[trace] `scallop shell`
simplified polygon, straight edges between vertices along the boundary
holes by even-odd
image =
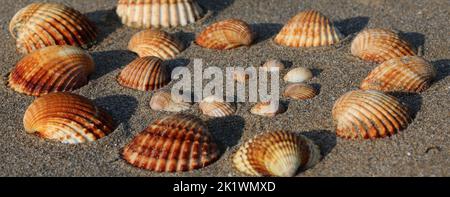
[[[293,69],[286,74],[284,78],[284,79],[286,82],[295,83],[299,83],[304,82],[313,78],[313,74],[311,70],[307,68],[303,67],[300,67]]]
[[[422,58],[415,56],[409,56],[407,57],[399,57],[391,59],[383,63],[372,71],[364,80],[361,85],[361,89],[366,90],[371,89],[386,92],[406,92],[419,93],[429,88],[436,75],[436,70],[431,64]]]
[[[164,28],[171,27],[185,26],[194,23],[204,16],[205,12],[196,1],[198,0],[119,0],[116,11],[117,15],[121,18],[122,23],[133,28],[149,28],[153,27],[157,28],[164,27]]]
[[[15,67],[10,73],[8,81],[8,86],[16,91],[27,95],[38,96],[52,92],[59,92],[70,91],[82,87],[88,83],[88,76],[95,70],[94,62],[91,56],[86,52],[79,48],[66,45],[64,46],[51,46],[37,50],[27,55],[17,63]]]
[[[115,124],[110,116],[100,108],[95,106],[90,100],[82,96],[70,93],[51,93],[38,98],[29,106],[25,113],[23,121],[26,132],[36,134],[41,137],[46,139],[59,141],[63,143],[73,144],[91,142],[99,139],[112,132],[115,128]]]
[[[316,96],[317,94],[316,90],[311,86],[307,84],[303,83],[292,83],[294,84],[289,84],[286,88],[283,94],[284,97],[288,97],[293,99],[302,100],[310,99]]]
[[[178,96],[173,96],[170,92],[166,91],[160,91],[156,93],[155,93],[152,98],[150,102],[150,106],[152,110],[159,111],[179,112],[184,111],[189,109],[191,105],[189,103],[185,102],[184,102],[182,98]]]
[[[269,72],[273,72],[277,71],[279,72],[284,69],[285,69],[285,65],[280,61],[275,59],[271,59],[267,61],[267,62],[262,65],[261,69],[264,71]]]
[[[355,90],[345,94],[338,99],[334,105],[332,112],[337,135],[341,137],[354,139],[359,138],[372,138],[382,138],[386,136],[390,136],[397,132],[405,129],[411,120],[407,108],[403,105],[394,97],[378,91],[370,90]]]
[[[275,103],[272,101],[266,101],[258,103],[252,107],[250,111],[252,114],[269,117],[273,117],[277,115],[278,114],[284,113],[286,110],[285,106],[279,103]]]
[[[305,170],[311,168],[319,162],[321,157],[320,151],[317,145],[315,145],[313,141],[303,136],[291,132],[281,131],[274,131],[261,134],[246,142],[236,151],[232,157],[232,160],[234,168],[243,173],[253,176],[270,176],[291,177],[296,175],[299,170]]]
[[[172,115],[156,121],[150,125],[142,132],[135,137],[123,150],[123,157],[126,161],[134,166],[148,170],[159,172],[173,172],[188,171],[205,167],[218,159],[219,155],[219,151],[210,134],[207,127],[203,121],[192,115],[176,114],[178,115]]]
[[[9,25],[9,31],[16,40],[16,43],[18,51],[25,54],[44,47],[55,45],[70,45],[77,46],[87,49],[96,43],[97,33],[96,27],[80,12],[70,7],[57,3],[32,3],[19,11],[12,19]]]
[[[196,44],[200,45],[201,47],[220,50],[233,49],[242,46],[250,46],[254,39],[252,31],[249,25],[245,22],[241,20],[237,19],[228,19],[213,24],[206,28],[196,39]]]
[[[139,32],[133,36],[129,42],[128,47],[129,50],[137,53],[140,57],[151,56],[157,57],[163,59],[170,59],[174,58],[184,50],[183,44],[179,40],[173,36],[163,31],[155,30],[145,30],[140,32]]]
[[[364,60],[372,61],[380,63],[395,57],[412,56],[416,54],[409,43],[400,38],[399,35],[392,31],[385,29],[376,28],[374,29],[367,29],[359,33],[356,37],[352,42],[351,47],[351,53],[356,56]]]
[[[232,114],[236,112],[232,104],[223,101],[223,99],[218,99],[217,97],[213,96],[209,96],[205,98],[199,104],[200,109],[205,115],[213,117],[224,117],[232,115]]]
[[[308,10],[299,13],[291,19],[288,22],[277,35],[274,40],[277,44],[290,47],[309,47],[326,46],[335,44],[339,42],[343,37],[339,31],[329,19],[325,16],[319,12],[314,10]]]
[[[162,64],[162,60],[156,57],[152,57],[147,57],[138,58],[126,66],[121,72],[117,79],[119,84],[126,87],[138,90],[144,91],[155,90],[163,87],[169,83],[171,79],[166,67]]]

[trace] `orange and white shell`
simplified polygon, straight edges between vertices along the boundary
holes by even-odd
[[[250,111],[251,113],[256,115],[269,117],[273,117],[279,114],[283,113],[287,110],[285,106],[278,102],[279,103],[272,101],[264,101],[259,103],[258,103],[253,106]]]
[[[250,46],[252,43],[254,38],[253,33],[250,26],[245,22],[241,20],[237,19],[229,19],[220,21],[211,25],[198,35],[195,42],[202,47],[211,49],[224,50],[236,48],[242,46]]]
[[[199,103],[199,107],[203,114],[213,117],[224,117],[229,116],[235,113],[235,109],[231,103],[224,102],[223,99],[220,99],[214,96],[209,96],[205,98]]]
[[[152,97],[150,102],[150,106],[152,110],[158,111],[179,112],[187,110],[191,107],[190,103],[183,100],[182,96],[174,95],[173,95],[168,91],[157,91]]]
[[[303,100],[310,99],[316,96],[317,95],[317,91],[310,85],[303,83],[293,83],[288,85],[287,86],[283,94],[284,97],[287,97],[298,100]]]
[[[149,29],[139,32],[133,36],[129,42],[128,47],[129,50],[137,53],[140,57],[151,56],[157,57],[163,59],[173,59],[184,50],[183,44],[175,37],[163,31]]]
[[[64,45],[66,46],[51,46],[37,50],[27,55],[19,61],[9,75],[8,86],[17,92],[33,96],[40,96],[52,92],[60,92],[71,91],[81,87],[88,83],[88,76],[95,71],[94,61],[90,55],[82,49],[72,46]]]

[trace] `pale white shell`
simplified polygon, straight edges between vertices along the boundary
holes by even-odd
[[[252,114],[269,117],[273,117],[277,115],[278,114],[284,113],[286,110],[285,106],[282,105],[282,104],[271,101],[266,101],[258,103],[256,105],[252,107],[250,111]]]
[[[284,79],[286,82],[295,83],[299,83],[304,82],[313,78],[313,74],[311,70],[307,68],[303,67],[298,67],[300,68],[296,68],[290,71],[285,75]]]
[[[182,96],[174,95],[173,95],[168,91],[160,91],[156,93],[155,93],[152,98],[150,102],[150,106],[152,110],[158,111],[179,112],[187,110],[190,108],[191,104],[187,102],[184,102]]]
[[[261,68],[263,71],[270,72],[280,71],[284,69],[285,67],[285,65],[280,61],[275,59],[271,59],[269,60],[263,64]]]

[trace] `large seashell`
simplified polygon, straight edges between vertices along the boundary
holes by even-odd
[[[209,96],[205,98],[198,104],[200,109],[205,115],[213,117],[223,117],[232,115],[235,111],[234,107],[229,103],[223,101],[223,99],[220,99],[214,96]]]
[[[19,11],[12,19],[9,25],[9,30],[15,39],[18,51],[22,53],[29,53],[33,51],[47,46],[58,45],[70,45],[77,46],[87,49],[96,43],[97,33],[96,27],[82,14],[78,11],[70,7],[57,3],[32,3]]]
[[[232,160],[234,168],[243,173],[253,176],[271,176],[290,177],[295,176],[299,170],[305,170],[312,167],[320,161],[321,155],[318,146],[314,144],[314,142],[303,136],[291,132],[281,131],[274,131],[261,134],[246,142],[236,151],[232,157]]]
[[[436,75],[436,70],[431,64],[422,58],[415,56],[409,56],[405,57],[399,57],[390,59],[374,69],[364,80],[361,85],[361,89],[366,90],[371,89],[386,92],[413,92],[418,93],[427,89]]]
[[[309,47],[326,46],[335,44],[339,42],[343,37],[339,31],[329,19],[325,16],[319,12],[314,10],[308,10],[299,13],[291,19],[288,22],[277,35],[274,40],[277,44],[290,47]]]
[[[129,42],[128,47],[129,50],[137,53],[140,57],[151,56],[157,57],[163,59],[171,59],[176,57],[180,53],[184,50],[183,44],[176,38],[169,34],[163,31],[155,30],[144,30],[134,35]]]
[[[303,83],[292,83],[294,84],[289,84],[286,88],[283,94],[284,97],[288,97],[293,99],[302,100],[310,99],[316,96],[317,94],[316,90],[310,85]]]
[[[21,60],[16,65],[9,75],[8,85],[14,90],[27,95],[38,96],[52,92],[59,92],[70,91],[82,87],[88,83],[88,77],[95,69],[94,62],[91,56],[86,52],[79,48],[66,45],[64,46],[51,46],[37,50],[27,55]]]
[[[170,27],[185,26],[189,24],[194,23],[201,18],[202,18],[205,12],[196,1],[198,0],[119,0],[117,7],[116,12],[121,19],[123,24],[135,28],[149,28],[153,27],[157,28],[164,27]]]
[[[245,22],[241,20],[237,19],[228,19],[213,24],[206,28],[196,39],[196,44],[206,48],[221,50],[231,49],[236,48],[240,46],[250,46],[254,39],[252,31],[249,25]]]
[[[26,132],[36,134],[41,137],[47,139],[59,141],[63,143],[73,144],[91,142],[101,138],[112,132],[115,128],[115,124],[110,116],[100,108],[95,106],[90,100],[82,96],[70,93],[51,93],[36,99],[27,109],[24,116],[23,122]]]
[[[403,105],[394,97],[378,91],[370,90],[355,90],[345,94],[338,99],[334,105],[332,112],[337,135],[344,138],[366,138],[382,138],[386,136],[390,136],[399,131],[406,128],[411,119],[408,112],[408,109]]]
[[[412,56],[416,54],[413,50],[409,43],[400,38],[399,35],[392,31],[385,29],[376,28],[374,29],[367,29],[359,33],[356,37],[352,42],[351,47],[351,53],[356,56],[364,60],[372,61],[380,63],[395,57]]]
[[[188,103],[183,101],[183,99],[179,96],[175,96],[170,93],[171,92],[165,91],[160,91],[156,93],[155,93],[152,98],[150,102],[150,108],[156,111],[160,111],[179,112],[184,111],[189,109],[191,105]]]
[[[311,70],[307,68],[303,67],[300,67],[293,69],[287,73],[284,77],[284,79],[286,82],[295,83],[299,83],[304,82],[313,78],[313,74]]]
[[[205,167],[218,159],[219,155],[219,151],[210,134],[207,127],[202,120],[192,115],[176,114],[178,115],[172,115],[156,121],[150,125],[142,132],[135,137],[123,150],[123,158],[128,162],[134,166],[145,169],[158,172],[173,172],[188,171]]]
[[[277,71],[279,72],[285,68],[285,65],[280,61],[275,59],[271,59],[267,61],[267,62],[262,65],[261,69],[266,72],[273,72]]]
[[[273,117],[277,115],[278,114],[284,113],[286,110],[285,106],[279,103],[276,103],[272,101],[264,101],[259,103],[258,103],[252,107],[250,111],[252,114],[269,117]]]
[[[126,66],[121,72],[117,79],[119,84],[126,87],[138,90],[144,91],[155,90],[161,88],[169,83],[171,79],[166,67],[162,64],[162,60],[156,57],[146,57],[138,58]]]

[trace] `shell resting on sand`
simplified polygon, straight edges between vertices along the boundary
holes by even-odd
[[[211,25],[198,35],[195,42],[200,46],[205,48],[221,50],[231,49],[236,48],[240,46],[250,46],[252,43],[254,38],[253,33],[249,25],[245,22],[241,20],[237,19],[228,19],[226,20],[220,21]]]
[[[235,111],[235,110],[231,103],[224,102],[223,99],[219,99],[214,96],[208,96],[201,101],[199,105],[200,110],[206,115],[213,117],[223,117],[232,115]]]
[[[139,32],[133,36],[130,40],[128,45],[128,49],[136,53],[141,57],[152,56],[157,57],[163,59],[173,59],[184,50],[184,46],[178,39],[171,35],[163,31],[155,30],[146,30]]]
[[[166,91],[160,91],[155,93],[151,99],[150,104],[151,109],[153,110],[160,111],[179,112],[187,110],[191,107],[190,103],[184,102],[181,96],[175,96],[170,93],[172,92]]]
[[[298,100],[303,100],[310,99],[316,96],[317,95],[317,91],[310,85],[303,83],[292,83],[294,84],[289,84],[285,89],[283,96]]]

